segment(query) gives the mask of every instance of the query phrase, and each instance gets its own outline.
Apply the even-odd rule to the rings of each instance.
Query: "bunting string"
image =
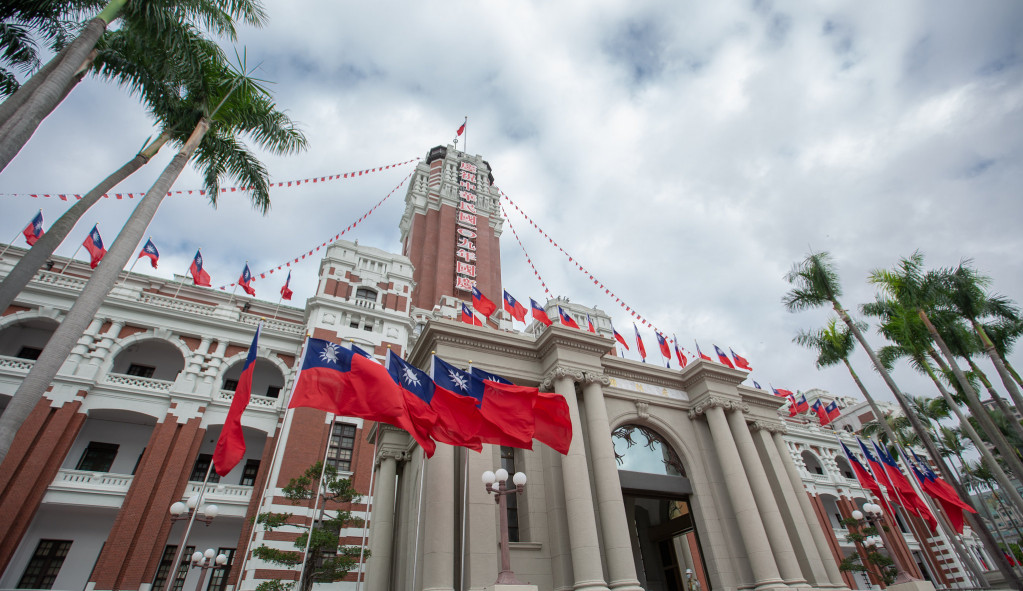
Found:
[[[324,176],[270,183],[268,187],[296,187],[300,185],[354,178],[365,175],[403,166],[419,160],[418,156],[403,162],[361,170]],[[57,198],[63,201],[80,200],[83,195],[67,193],[55,194],[29,193],[0,193],[0,197]],[[140,198],[144,196],[146,192],[135,192],[103,194],[101,198],[113,198],[118,200]],[[182,190],[168,191],[167,195],[190,195],[197,194],[203,196],[208,192],[202,188],[197,190]],[[226,193],[250,190],[250,187],[220,187],[220,193]]]
[[[307,252],[301,254],[290,260],[268,270],[257,274],[252,273],[252,282],[256,282],[259,279],[265,279],[267,275],[271,275],[277,270],[281,270],[292,267],[291,265],[312,256],[315,252],[327,247],[329,244],[338,240],[349,231],[354,229],[358,224],[366,219],[406,183],[415,171],[415,167],[406,177],[383,198],[359,218],[333,237],[331,237]],[[237,283],[229,283],[218,288],[225,291],[229,288],[233,288]]]
[[[546,295],[550,298],[552,295],[543,279],[542,278],[523,245],[502,204],[501,206],[501,210],[504,217],[524,254],[529,265],[543,288]]]
[[[584,267],[541,228],[506,194],[501,190],[502,197],[544,238],[566,256],[571,263],[601,289],[621,307],[640,323],[662,335],[667,342],[675,344],[692,359],[699,357],[673,338],[669,337],[665,332],[661,331],[614,293],[602,282]],[[507,221],[509,219],[502,205],[502,211]],[[534,266],[533,270],[539,279],[539,275]],[[515,233],[517,241],[520,238]],[[512,225],[509,220],[509,228]],[[523,245],[520,240],[520,247]]]

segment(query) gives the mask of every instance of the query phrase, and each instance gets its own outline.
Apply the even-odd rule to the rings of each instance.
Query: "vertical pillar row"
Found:
[[[390,581],[394,525],[395,482],[397,471],[397,461],[404,458],[403,454],[388,450],[382,450],[378,455],[379,466],[375,484],[371,536],[371,553],[368,559],[368,573],[366,581],[368,591],[390,591]]]
[[[452,500],[457,498],[454,490],[455,474],[454,464],[455,460],[454,447],[442,444],[437,446],[434,456],[424,462],[426,484],[425,505],[423,513],[425,523],[423,528],[426,538],[423,545],[422,578],[422,591],[454,591],[455,545],[455,504]]]

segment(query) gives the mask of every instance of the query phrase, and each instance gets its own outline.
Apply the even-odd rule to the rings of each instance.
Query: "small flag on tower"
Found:
[[[721,363],[731,368],[735,368],[731,361],[728,357],[717,345],[713,345]]]
[[[291,271],[289,271],[286,282],[282,287],[280,291],[282,299],[291,301],[294,292],[290,288],[290,281]]]
[[[655,331],[655,335],[658,342],[659,348],[663,356],[670,362],[671,356],[671,351],[664,336],[660,333]]]
[[[150,238],[143,247],[139,254],[138,258],[147,257],[150,259],[152,268],[157,268],[158,261],[160,254]]]
[[[628,346],[626,341],[622,335],[615,330],[612,324],[612,329],[614,337],[626,350],[629,350],[629,346]]]
[[[587,314],[587,319],[588,331],[592,333],[596,333],[595,327],[589,314]]]
[[[532,314],[533,318],[539,322],[547,326],[551,326],[553,324],[551,320],[547,315],[545,311],[537,302],[530,298]]]
[[[477,317],[475,315],[463,301],[462,306],[461,320],[466,323],[476,326],[482,326],[483,324],[481,320]]]
[[[646,352],[645,347],[637,327],[634,322],[634,329],[637,345],[637,350],[641,357],[644,363],[645,362]]]
[[[686,367],[688,361],[685,355],[681,351],[679,347],[677,337],[673,333],[673,347],[681,369]]]
[[[41,209],[32,219],[28,225],[23,229],[23,234],[29,246],[33,246],[36,242],[44,233],[42,226],[43,224],[43,215],[42,217]]]
[[[253,287],[251,287],[252,277],[249,267],[246,263],[238,280],[238,283],[247,294],[251,296],[255,296],[255,291]]]
[[[498,307],[490,300],[474,285],[472,288],[472,296],[474,308],[488,318]]]
[[[697,341],[694,340],[697,349],[697,353],[701,360],[711,361],[711,358],[705,354],[703,354]]]
[[[580,328],[577,322],[560,306],[558,306],[559,318],[561,324],[573,328],[578,329]]]
[[[197,251],[189,268],[189,272],[193,278],[193,284],[199,286],[211,287],[211,279],[209,274],[203,269],[203,261],[201,249]]]
[[[91,258],[90,263],[90,268],[95,269],[106,253],[101,236],[98,230],[98,225],[94,225],[94,227],[89,234],[83,243],[83,245],[89,253]]]
[[[514,297],[505,290],[503,292],[504,308],[512,317],[519,321],[524,322],[527,311]]]
[[[747,370],[748,371],[752,371],[752,367],[751,367],[746,359],[738,355],[730,347],[730,352],[734,361],[735,367]]]

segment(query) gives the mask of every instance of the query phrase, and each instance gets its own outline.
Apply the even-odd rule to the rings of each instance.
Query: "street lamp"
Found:
[[[864,520],[875,528],[879,535],[867,537],[864,541],[865,546],[870,541],[870,545],[878,548],[887,546],[897,572],[894,584],[899,584],[919,580],[909,575],[885,532],[882,508],[877,504],[868,502],[863,505],[863,511],[855,510],[851,512],[852,518],[858,521]]]
[[[199,495],[192,495],[185,504],[179,501],[172,504],[169,509],[172,522],[184,519],[189,519],[196,510],[199,500]],[[208,504],[200,510],[195,519],[202,522],[208,526],[219,513],[219,507],[214,504]]]
[[[506,469],[501,468],[494,472],[488,470],[482,474],[482,480],[488,493],[495,494],[495,501],[499,504],[500,525],[501,569],[495,584],[523,585],[516,578],[510,567],[510,556],[506,496],[512,494],[523,493],[527,478],[523,472],[517,472],[513,477],[514,488],[508,489],[506,483],[509,475]]]
[[[202,591],[202,587],[208,570],[212,568],[222,568],[228,563],[228,557],[224,554],[217,555],[212,548],[208,548],[205,552],[194,552],[191,557],[191,567],[196,567],[200,568],[200,575],[195,591]]]

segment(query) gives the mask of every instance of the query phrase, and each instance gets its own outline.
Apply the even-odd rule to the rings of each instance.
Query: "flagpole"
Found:
[[[57,275],[63,275],[64,271],[70,266],[70,263],[74,261],[76,256],[83,246],[80,244],[71,256],[69,260],[66,264]]]
[[[463,132],[463,152],[468,154],[467,145],[467,116],[465,116],[463,124],[464,127]]]
[[[182,284],[183,286],[183,281],[178,284],[178,286],[173,297],[176,299],[180,291]],[[191,265],[194,261],[195,257],[193,256],[192,262],[190,262],[189,266],[183,274],[186,278],[191,267]],[[201,254],[201,246],[197,250],[197,254]],[[193,283],[195,280],[193,277]]]
[[[460,562],[459,566],[460,574],[460,590],[465,591],[466,587],[465,575],[466,535],[467,523],[468,501],[469,459],[467,448],[462,447],[461,450],[464,460],[463,489],[462,501],[463,499],[461,532],[460,547]]]
[[[177,576],[177,570],[179,565],[190,533],[203,500],[208,482],[214,465],[211,458],[206,474],[199,492],[197,495],[197,501],[195,505],[191,510],[189,520],[175,555],[172,565],[173,570],[172,581],[176,580]]]
[[[130,276],[131,272],[138,261],[138,258],[136,258],[129,267],[125,276],[122,280],[120,284],[122,286],[124,285]]]
[[[272,320],[273,319],[275,320],[280,308],[283,297],[283,293],[279,298]]]
[[[12,246],[14,241],[17,240],[18,235],[23,234],[24,230],[16,232],[15,236],[11,238],[8,244],[4,247],[3,251],[0,251],[0,260],[6,254],[7,250]],[[41,208],[38,213],[41,214]],[[29,223],[32,225],[32,222]],[[34,216],[33,219],[34,221]]]
[[[365,509],[366,517],[363,521],[363,534],[360,548],[359,561],[359,570],[357,574],[356,591],[360,591],[363,574],[365,570],[364,558],[368,528],[367,524],[372,511],[373,497],[375,478],[375,467],[377,451],[377,445],[379,437],[379,430],[376,437],[374,437],[373,452],[371,466],[371,476],[369,488],[369,499]]]
[[[318,520],[319,503],[323,486],[323,480],[327,464],[327,457],[329,453],[331,439],[336,415],[333,413],[329,413],[330,418],[326,444],[321,465],[321,472],[317,484],[315,500],[311,515],[311,521],[308,532],[307,539],[299,572],[300,576],[296,587],[296,591],[301,591],[303,582],[305,575],[305,568],[309,555],[309,551],[314,529]]]
[[[412,586],[414,589],[418,568],[418,552],[421,527],[422,501],[425,484],[425,478],[428,464],[425,450],[421,446],[422,456],[422,469],[420,475],[419,497],[418,501],[417,514],[416,532],[413,556],[413,569],[411,578]]]
[[[292,414],[291,409],[286,407],[284,417],[276,439],[274,453],[267,471],[267,476],[264,483],[262,495],[259,507],[265,504],[267,493],[270,489],[283,441],[286,430],[290,430],[288,421]],[[300,349],[298,361],[298,371],[289,391],[285,398],[286,405],[290,401],[298,382],[298,378],[301,372],[301,365],[308,343],[308,333]],[[252,543],[254,539],[256,527],[256,522],[254,520],[248,545],[244,553],[237,587],[240,588],[245,576],[245,569]]]

